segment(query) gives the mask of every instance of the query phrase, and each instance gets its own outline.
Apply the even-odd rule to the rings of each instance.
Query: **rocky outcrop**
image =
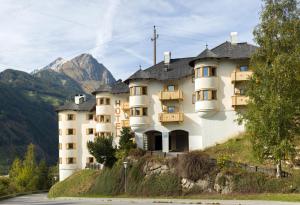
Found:
[[[146,162],[144,166],[143,171],[145,173],[146,177],[154,174],[160,174],[168,172],[172,171],[171,170],[168,165],[165,164],[161,162],[155,161],[148,161],[150,162]]]
[[[216,191],[217,192],[223,194],[229,194],[233,192],[234,181],[233,180],[233,176],[227,174],[219,173],[218,173],[215,180],[214,188]]]

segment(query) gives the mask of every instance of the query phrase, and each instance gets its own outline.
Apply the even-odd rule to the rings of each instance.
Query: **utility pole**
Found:
[[[156,34],[156,28],[154,24],[153,37],[152,39],[151,37],[151,41],[153,41],[153,43],[154,49],[153,47],[154,53],[153,59],[154,61],[154,66],[156,63],[156,40],[157,40],[159,36],[160,35]]]

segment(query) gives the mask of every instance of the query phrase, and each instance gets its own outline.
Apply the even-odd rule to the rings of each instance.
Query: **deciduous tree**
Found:
[[[250,98],[247,110],[241,114],[242,118],[245,122],[246,128],[252,137],[253,147],[256,154],[260,159],[272,158],[277,165],[277,176],[281,177],[281,164],[282,160],[293,155],[295,143],[295,136],[297,129],[297,125],[296,120],[299,115],[299,101],[300,87],[299,83],[300,63],[300,30],[299,3],[295,0],[265,0],[263,10],[260,17],[261,21],[254,31],[255,40],[259,47],[251,59],[250,67],[255,71],[247,86],[248,89],[247,94]]]

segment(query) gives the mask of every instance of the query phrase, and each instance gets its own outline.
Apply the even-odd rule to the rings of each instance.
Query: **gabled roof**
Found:
[[[171,60],[169,64],[165,64],[164,61],[159,62],[159,63],[148,68],[144,70],[139,70],[132,75],[125,81],[126,83],[130,81],[130,80],[145,79],[146,79],[169,80],[182,78],[190,75],[193,74],[193,67],[189,66],[188,62],[194,58],[191,57],[187,57],[189,58],[183,58],[171,59]]]
[[[94,95],[101,92],[107,92],[115,94],[124,93],[128,93],[129,91],[128,85],[123,82],[121,81],[123,80],[119,80],[115,82],[114,83],[109,85],[107,84],[100,85],[99,88],[98,88],[94,91],[91,93]]]
[[[57,108],[56,109],[57,112],[62,111],[70,110],[71,111],[88,111],[88,112],[93,110],[94,109],[96,105],[96,101],[94,97],[93,97],[80,104],[75,104],[75,101],[69,102]]]

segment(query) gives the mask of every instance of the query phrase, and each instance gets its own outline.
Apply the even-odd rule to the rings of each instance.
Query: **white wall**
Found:
[[[163,84],[175,84],[171,81],[160,81],[152,80],[148,82],[148,113],[150,120],[149,125],[137,131],[136,137],[140,147],[142,147],[143,133],[150,130],[156,130],[163,133],[181,129],[189,132],[189,150],[203,149],[225,140],[245,130],[244,127],[237,124],[235,120],[237,118],[236,113],[232,107],[231,97],[233,94],[233,85],[230,76],[236,67],[236,63],[229,61],[223,61],[218,63],[217,72],[218,83],[217,84],[217,110],[206,117],[202,117],[195,109],[195,104],[192,103],[192,95],[195,89],[195,85],[192,81],[192,76],[187,77],[176,81],[179,89],[183,91],[184,100],[178,103],[168,102],[167,104],[173,104],[179,107],[179,110],[184,113],[184,123],[169,123],[161,124],[158,119],[159,113],[162,113],[162,104],[159,98],[158,93],[163,90]]]

